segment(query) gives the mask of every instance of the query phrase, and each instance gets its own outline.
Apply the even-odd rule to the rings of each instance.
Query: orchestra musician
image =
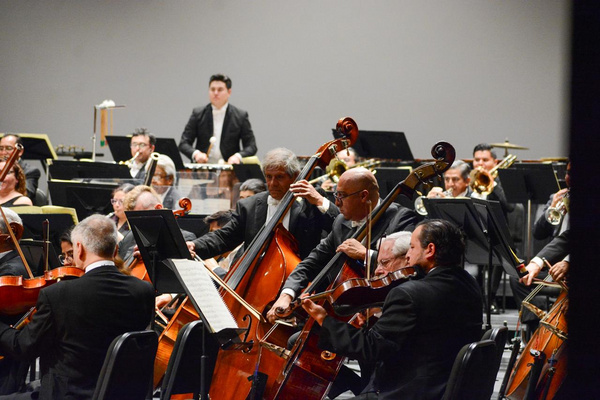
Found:
[[[32,200],[27,196],[26,183],[26,179],[21,166],[15,162],[3,181],[0,185],[0,206],[5,207],[20,206],[18,205],[29,206],[33,205]],[[0,171],[4,168],[6,162],[2,161],[0,164]]]
[[[179,191],[174,186],[176,175],[176,170],[175,165],[171,158],[161,153],[158,157],[156,168],[152,180],[152,187],[160,197],[163,207],[168,209],[175,210],[182,209],[179,206],[178,201],[183,197]]]
[[[18,155],[18,163],[21,167],[25,175],[27,195],[33,202],[35,199],[36,193],[38,186],[38,182],[41,175],[40,170],[23,161],[21,158],[25,149],[23,146]],[[5,134],[0,140],[0,159],[6,159],[14,149],[17,144],[24,145],[21,137],[15,134]]]
[[[239,199],[243,199],[265,191],[267,190],[266,184],[262,180],[255,178],[251,178],[241,183],[239,190]]]
[[[354,167],[357,163],[358,156],[356,152],[351,146],[346,149],[338,152],[337,151],[336,158],[344,163],[347,168]],[[336,184],[330,177],[323,182],[321,184],[321,188],[327,192],[331,192],[335,190]]]
[[[288,214],[284,217],[283,225],[298,241],[300,259],[306,257],[319,242],[324,232],[329,232],[335,218],[339,213],[339,209],[325,198],[311,185],[305,180],[294,182],[300,171],[300,165],[294,153],[284,148],[278,148],[268,152],[262,163],[264,173],[267,183],[268,191],[238,201],[232,220],[219,230],[207,234],[188,244],[189,250],[195,252],[201,259],[208,259],[232,250],[242,243],[250,244],[259,231],[274,214],[280,201],[288,191],[292,191],[294,195],[303,200],[294,201]]]
[[[125,183],[113,190],[112,194],[111,203],[113,208],[113,212],[108,216],[115,222],[118,231],[120,235],[124,236],[130,229],[127,219],[124,212],[124,207],[123,202],[125,195],[135,187],[129,183]]]
[[[21,330],[17,330],[4,323],[0,323],[0,353],[24,360],[30,360],[39,356],[41,369],[41,385],[38,399],[91,399],[107,351],[114,338],[126,332],[144,330],[150,323],[154,309],[154,290],[150,284],[134,277],[123,274],[116,267],[113,260],[117,241],[116,225],[106,216],[92,215],[79,223],[72,231],[72,236],[75,266],[85,271],[84,275],[78,279],[64,280],[41,290],[36,306],[37,310],[30,323]],[[26,392],[23,396],[32,395]]]
[[[470,175],[471,169],[468,164],[461,160],[456,160],[447,171],[445,171],[443,175],[444,179],[445,191],[438,187],[433,187],[427,195],[428,198],[442,197],[446,197],[449,192],[451,193],[451,197],[470,197],[473,192],[469,185],[470,183]]]
[[[351,237],[358,227],[366,222],[368,215],[380,203],[378,183],[373,173],[365,168],[360,167],[347,170],[340,177],[335,195],[336,203],[342,214],[336,218],[331,232],[308,256],[299,263],[283,285],[283,289],[279,297],[266,316],[273,324],[278,317],[285,316],[276,314],[277,309],[284,310],[289,315],[289,305],[300,293],[318,274],[323,267],[334,257],[337,252],[343,252],[352,259],[366,261],[367,256],[374,257],[361,243]],[[404,230],[409,231],[413,230],[418,220],[418,216],[414,211],[393,203],[386,209],[384,214],[374,225],[372,231],[372,240],[375,241],[385,233],[391,233]]]
[[[225,160],[229,164],[239,164],[243,157],[254,156],[257,151],[256,141],[251,126],[247,112],[228,103],[231,93],[232,83],[229,77],[221,74],[217,74],[210,77],[209,82],[209,95],[210,103],[204,107],[194,108],[180,140],[179,151],[196,163],[217,163],[221,160]]]
[[[132,158],[129,164],[130,172],[133,178],[142,182],[144,181],[146,175],[146,171],[149,165],[148,161],[155,149],[156,137],[145,128],[136,128],[132,135],[130,146]]]
[[[73,266],[73,245],[71,241],[71,232],[72,228],[70,228],[61,234],[60,239],[61,254],[59,255],[59,259],[61,266]]]
[[[482,322],[482,300],[478,284],[461,266],[465,244],[462,231],[449,222],[440,220],[427,220],[420,223],[412,234],[407,259],[409,264],[420,268],[425,274],[424,278],[405,282],[392,289],[385,300],[381,317],[369,330],[359,329],[329,316],[324,308],[307,299],[303,300],[302,307],[322,326],[319,338],[319,347],[346,356],[369,362],[376,362],[377,366],[367,386],[356,399],[438,399],[442,398],[455,358],[463,345],[480,339]]]

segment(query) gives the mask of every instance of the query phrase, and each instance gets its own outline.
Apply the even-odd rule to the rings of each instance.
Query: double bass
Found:
[[[277,390],[275,398],[280,399],[312,398],[317,399],[323,398],[329,389],[344,361],[344,357],[328,351],[323,351],[317,347],[319,328],[314,319],[310,318],[305,325],[290,352],[290,356],[277,378]],[[450,167],[455,157],[455,150],[449,143],[440,142],[432,147],[432,155],[436,161],[422,166],[413,171],[405,180],[399,183],[371,213],[370,218],[374,225],[382,217],[387,209],[400,193],[412,196],[418,184],[426,182],[431,178],[442,173]],[[356,263],[343,253],[337,253],[303,293],[310,293],[321,292],[328,283],[328,276],[337,277],[329,285],[327,291],[338,287],[345,282],[362,278],[362,268],[356,268]],[[365,223],[357,231],[352,237],[360,242],[367,238],[368,248],[372,246],[369,236],[368,228]],[[327,309],[329,314],[348,323],[348,318],[343,318],[337,315],[332,305],[320,303]],[[351,314],[347,309],[343,314]]]

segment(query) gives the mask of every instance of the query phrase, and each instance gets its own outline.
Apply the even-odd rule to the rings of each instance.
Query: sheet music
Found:
[[[231,328],[239,328],[231,313],[223,301],[209,274],[203,265],[198,261],[183,259],[171,259],[182,282],[185,287],[186,291],[195,304],[200,308],[201,313],[212,332],[218,332],[224,329]]]

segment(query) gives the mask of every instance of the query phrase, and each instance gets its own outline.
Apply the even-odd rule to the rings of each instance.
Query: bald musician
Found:
[[[273,323],[279,317],[284,316],[290,312],[289,305],[301,292],[319,273],[324,266],[334,257],[337,252],[343,252],[351,258],[362,262],[366,261],[366,257],[371,255],[363,245],[351,237],[361,225],[365,224],[368,214],[380,203],[378,183],[373,173],[367,169],[359,167],[347,170],[340,177],[335,195],[336,203],[341,213],[335,220],[331,233],[311,252],[309,256],[297,265],[284,284],[281,294],[266,316]],[[393,203],[387,209],[382,217],[372,227],[372,242],[376,242],[382,235],[403,230],[412,231],[418,221],[418,215],[413,211]],[[277,316],[276,309],[285,310],[282,314]]]
[[[118,270],[113,261],[116,249],[117,237],[116,225],[107,217],[94,214],[79,223],[71,232],[75,266],[85,271],[84,275],[77,279],[62,281],[42,289],[36,305],[37,311],[30,323],[20,331],[0,322],[0,353],[28,361],[40,356],[41,382],[39,399],[91,399],[109,344],[118,336],[126,332],[146,329],[153,317],[154,303],[154,290],[150,284],[132,276],[125,275]]]

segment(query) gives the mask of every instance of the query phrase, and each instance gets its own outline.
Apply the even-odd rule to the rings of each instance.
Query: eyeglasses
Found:
[[[13,151],[14,149],[14,147],[12,146],[0,146],[0,151]]]
[[[131,143],[130,146],[130,148],[137,148],[144,149],[144,148],[149,146],[148,144],[144,143]]]
[[[114,205],[123,205],[123,200],[119,199],[111,199],[111,204]]]
[[[63,253],[58,256],[59,262],[62,264],[60,265],[64,265],[67,263],[71,263],[73,260],[73,251],[69,251],[65,254]]]
[[[341,194],[338,192],[337,191],[333,193],[333,195],[336,200],[337,201],[341,202],[346,198],[357,194],[362,192],[363,191],[361,188],[361,190],[348,194]]]

